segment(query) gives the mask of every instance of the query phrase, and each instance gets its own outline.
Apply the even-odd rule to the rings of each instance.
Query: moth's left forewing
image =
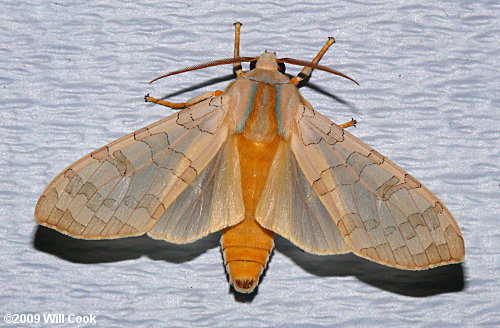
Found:
[[[165,216],[164,212],[172,206],[176,208],[186,206],[199,199],[198,195],[203,194],[202,200],[209,203],[215,199],[216,204],[220,204],[221,187],[209,182],[207,189],[198,190],[191,185],[201,180],[208,181],[219,176],[238,175],[239,167],[223,171],[210,164],[214,159],[221,162],[221,148],[225,149],[228,133],[228,118],[222,97],[213,97],[192,106],[117,140],[91,153],[68,167],[51,182],[38,201],[35,212],[35,220],[41,224],[77,238],[92,239],[106,239],[140,235],[149,232],[158,222],[162,227],[156,227],[150,232],[156,237],[179,243],[190,242],[218,229],[237,223],[243,218],[243,206],[241,197],[228,198],[234,211],[223,211],[219,206],[213,209],[215,221],[208,215],[201,216],[196,213],[184,213],[182,217],[191,224],[191,228],[183,229],[166,222],[177,222],[178,218]],[[227,194],[241,195],[241,186],[236,183],[228,183],[222,186]],[[164,227],[171,227],[167,232]]]
[[[291,148],[304,175],[324,205],[350,250],[361,256],[386,265],[407,269],[417,270],[462,261],[464,257],[464,248],[463,239],[457,223],[449,211],[435,195],[409,174],[392,162],[311,108],[307,105],[301,105],[295,130],[291,140]]]
[[[153,228],[148,232],[149,236],[155,239],[162,239],[177,243],[187,243],[198,239],[208,234],[236,224],[242,221],[244,217],[244,208],[242,196],[239,161],[235,138],[229,138],[220,149],[215,157],[196,178],[175,200],[165,211]]]

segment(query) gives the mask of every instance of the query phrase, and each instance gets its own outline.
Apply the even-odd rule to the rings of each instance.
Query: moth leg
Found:
[[[353,126],[356,127],[357,122],[356,120],[352,118],[351,120],[347,122],[340,125],[338,125],[342,128],[346,128],[351,127]]]
[[[223,91],[219,90],[216,90],[216,91],[204,93],[204,94],[197,96],[191,99],[187,102],[179,103],[175,103],[159,99],[149,96],[149,94],[146,94],[144,98],[146,102],[150,102],[158,104],[174,109],[180,109],[192,106],[208,98],[215,96],[219,96],[223,95]]]
[[[234,53],[234,57],[240,57],[240,51],[239,53],[240,43],[240,30],[242,23],[238,22],[236,22],[235,24],[234,22],[235,28],[235,34]],[[233,63],[233,72],[237,75],[235,76],[239,77],[244,74],[243,72],[241,63]]]
[[[296,85],[302,81],[306,79],[311,75],[313,68],[309,67],[304,67],[299,73],[297,76],[291,79],[291,83]],[[333,43],[335,43],[335,39],[333,37],[329,37],[326,43],[318,53],[314,59],[312,61],[313,63],[318,64],[321,59],[326,52]]]

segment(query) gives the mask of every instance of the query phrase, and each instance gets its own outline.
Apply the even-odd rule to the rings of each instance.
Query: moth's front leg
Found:
[[[352,126],[356,127],[357,122],[356,120],[352,118],[351,120],[347,122],[340,125],[339,126],[339,127],[344,128],[344,129]]]
[[[149,94],[146,94],[144,98],[146,102],[150,102],[158,104],[175,109],[180,109],[192,106],[208,98],[216,96],[220,96],[223,95],[223,91],[219,90],[216,90],[216,91],[204,93],[204,94],[197,96],[191,99],[187,102],[179,103],[175,103],[159,99],[149,96]]]

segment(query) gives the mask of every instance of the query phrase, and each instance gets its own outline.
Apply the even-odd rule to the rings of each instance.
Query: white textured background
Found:
[[[500,4],[495,1],[384,1],[374,6],[371,1],[267,1],[240,1],[237,5],[227,1],[143,1],[133,4],[122,1],[0,1],[0,316],[9,313],[31,313],[96,314],[98,327],[204,326],[209,327],[334,327],[496,327],[500,326],[499,139],[500,135],[499,110]],[[121,240],[96,242],[76,240],[36,225],[32,214],[40,193],[59,171],[82,156],[112,140],[166,116],[169,110],[143,102],[143,95],[148,92],[157,97],[170,95],[174,101],[182,101],[202,92],[222,88],[229,82],[230,66],[207,69],[170,78],[149,86],[147,81],[167,71],[205,61],[233,56],[233,22],[242,20],[242,56],[254,56],[266,49],[276,51],[281,56],[310,60],[330,35],[338,40],[322,62],[358,79],[360,86],[318,70],[302,92],[312,105],[338,123],[357,118],[360,126],[350,131],[420,179],[444,201],[462,227],[467,251],[465,263],[422,272],[407,272],[385,267],[351,256],[316,257],[305,253],[278,237],[275,251],[256,295],[242,298],[229,292],[216,234],[190,245],[176,246],[144,237]],[[288,73],[299,69],[288,66]]]

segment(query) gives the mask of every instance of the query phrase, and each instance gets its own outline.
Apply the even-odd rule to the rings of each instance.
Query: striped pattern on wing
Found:
[[[275,232],[286,238],[307,252],[318,254],[340,254],[349,252],[335,224],[331,219],[325,208],[300,169],[294,155],[291,151],[289,143],[282,142],[278,149],[262,196],[256,210],[256,219],[262,226]]]
[[[400,268],[417,270],[462,261],[464,256],[464,244],[460,229],[450,212],[434,194],[413,177],[395,164],[308,106],[302,106],[297,121],[297,131],[292,135],[291,146],[299,165],[310,184],[326,208],[349,249],[358,255],[383,264]]]
[[[241,222],[244,217],[244,207],[241,188],[240,170],[238,152],[233,138],[229,138],[227,142],[221,148],[216,156],[188,187],[178,197],[166,210],[156,224],[147,234],[153,238],[167,240],[171,242],[183,243],[193,241],[202,237],[209,233],[218,231]]]
[[[203,170],[217,153],[227,138],[228,132],[225,112],[222,105],[222,97],[213,97],[172,115],[115,141],[91,153],[68,167],[51,182],[38,201],[35,212],[35,218],[38,223],[50,227],[77,238],[94,239],[117,238],[144,234],[152,228],[170,205]],[[176,242],[191,240],[192,236],[187,233]]]

